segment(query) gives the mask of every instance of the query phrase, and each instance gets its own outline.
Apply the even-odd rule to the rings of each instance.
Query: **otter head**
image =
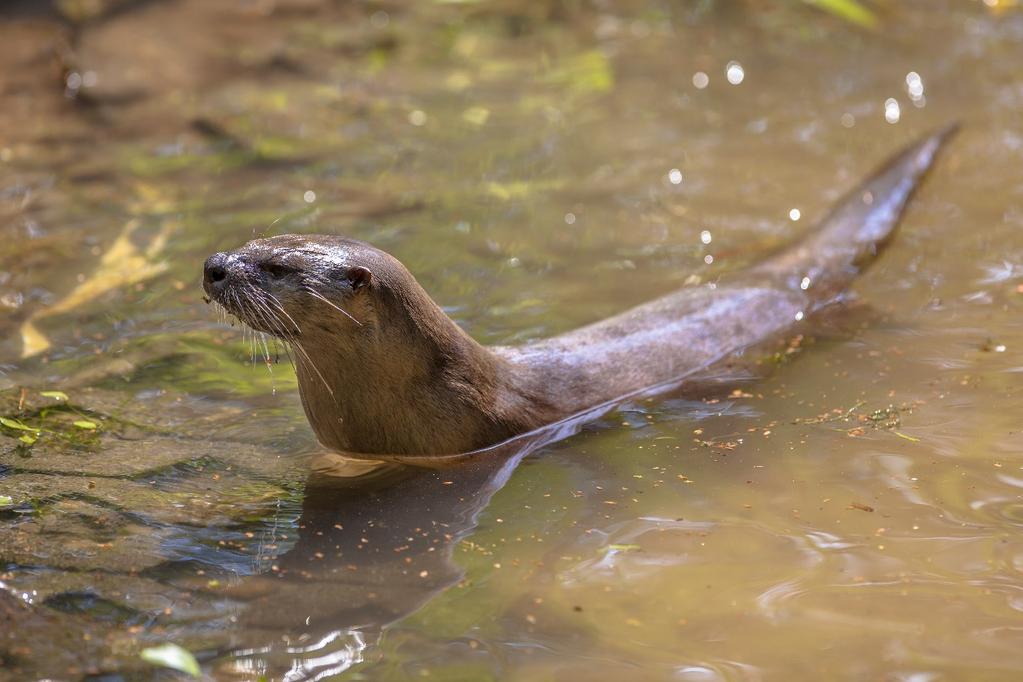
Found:
[[[254,240],[233,251],[215,253],[206,260],[203,275],[203,287],[208,297],[254,329],[291,342],[327,333],[338,341],[356,333],[362,327],[375,326],[379,309],[372,301],[374,290],[380,286],[374,275],[374,269],[390,257],[367,244],[339,237],[320,235],[283,235],[275,237]]]
[[[490,397],[498,371],[496,361],[448,318],[397,259],[365,243],[329,235],[285,235],[251,241],[235,251],[214,254],[205,262],[203,284],[207,296],[252,328],[278,337],[292,345],[302,404],[319,441],[332,449],[368,453],[449,453],[499,440],[507,429],[495,430]]]

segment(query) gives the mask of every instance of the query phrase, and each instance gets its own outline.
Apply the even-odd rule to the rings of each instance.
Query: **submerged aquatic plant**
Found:
[[[41,406],[25,406],[26,391],[22,391],[20,397],[13,400],[17,406],[0,415],[0,435],[16,439],[18,447],[25,451],[33,446],[42,438],[47,437],[61,441],[74,447],[93,445],[96,441],[96,435],[102,426],[94,415],[70,402],[67,395],[61,391],[43,391],[38,395],[53,400],[53,404]]]

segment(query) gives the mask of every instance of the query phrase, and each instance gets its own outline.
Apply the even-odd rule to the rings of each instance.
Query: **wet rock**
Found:
[[[202,457],[208,454],[192,443],[183,446],[181,442],[170,439],[163,440],[123,441],[107,439],[97,446],[79,450],[42,445],[27,451],[10,449],[0,455],[0,464],[26,471],[53,473],[71,473],[84,476],[137,476],[158,471]]]
[[[58,22],[41,18],[5,18],[0,23],[0,63],[4,64],[3,78],[0,78],[0,95],[5,103],[4,117],[0,117],[0,146],[9,150],[4,156],[13,161],[28,152],[28,148],[18,148],[18,143],[28,143],[37,134],[53,134],[44,121],[57,114],[67,105],[62,94],[62,77],[61,56],[69,49],[70,31]],[[66,131],[81,130],[81,126],[72,123]]]
[[[89,628],[74,620],[46,610],[31,606],[9,592],[0,584],[0,680],[19,680],[49,678],[58,679],[76,679],[88,674],[95,674],[101,671],[102,658],[100,652],[101,630]]]
[[[157,486],[155,482],[80,476],[25,473],[9,475],[0,479],[0,493],[11,498],[14,506],[24,512],[32,507],[40,507],[66,499],[84,501],[152,523],[188,525],[202,527],[229,526],[247,518],[261,515],[278,500],[293,494],[279,486],[231,477],[223,480],[223,484],[208,477],[197,480],[175,479],[167,490]]]
[[[240,406],[224,405],[213,408],[208,401],[195,401],[179,394],[163,393],[127,401],[123,394],[96,389],[71,390],[70,401],[43,396],[37,391],[23,391],[16,388],[0,393],[0,414],[44,429],[37,443],[27,448],[17,440],[18,432],[7,430],[0,438],[0,465],[21,473],[54,474],[95,478],[102,491],[112,495],[118,486],[109,482],[101,484],[97,480],[115,478],[148,479],[170,470],[210,466],[215,470],[252,472],[264,480],[278,479],[298,485],[305,473],[304,459],[282,457],[279,451],[258,444],[208,438],[210,431],[225,430],[224,422],[236,419],[244,413]],[[82,484],[66,481],[59,484],[61,495],[83,493]],[[90,432],[73,426],[72,421],[81,419],[84,414],[100,428]],[[149,506],[138,491],[127,498]],[[251,500],[263,499],[265,493],[253,490]],[[25,493],[36,498],[40,490],[39,486]],[[125,495],[131,486],[119,488]]]
[[[284,3],[279,10],[276,3],[225,3],[186,0],[173,3],[146,3],[129,12],[122,12],[84,30],[75,51],[74,64],[77,72],[94,74],[91,85],[80,92],[90,100],[114,104],[131,102],[155,96],[169,95],[181,98],[243,72],[252,64],[278,63],[286,45],[286,27],[279,22],[267,21],[267,15],[282,9],[288,12],[317,12],[324,2]],[[245,47],[227,50],[228,45]]]
[[[129,520],[123,516],[83,501],[63,500],[48,507],[45,514],[40,514],[6,528],[0,536],[0,555],[9,563],[28,566],[42,566],[78,570],[99,570],[129,573],[137,572],[161,562],[161,537],[154,529]]]

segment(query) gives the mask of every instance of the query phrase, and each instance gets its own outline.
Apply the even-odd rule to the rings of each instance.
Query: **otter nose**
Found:
[[[205,261],[204,268],[203,286],[208,292],[211,287],[219,285],[227,278],[228,254],[219,252],[212,255]]]

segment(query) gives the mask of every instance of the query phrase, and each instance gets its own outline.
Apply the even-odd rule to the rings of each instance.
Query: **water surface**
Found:
[[[0,413],[43,434],[4,426],[0,449],[0,582],[32,609],[0,601],[0,653],[10,679],[151,678],[139,650],[172,641],[195,653],[210,679],[679,680],[1016,680],[1023,672],[1023,359],[1023,77],[1023,13],[963,0],[892,4],[871,31],[796,3],[321,3],[314,0],[238,3],[62,3],[63,17],[28,3],[10,3],[0,23],[0,238]],[[577,435],[518,460],[482,462],[454,470],[308,478],[318,448],[304,420],[286,353],[223,323],[201,300],[200,266],[206,255],[267,233],[330,232],[366,239],[398,256],[457,321],[484,343],[513,343],[570,329],[700,278],[709,282],[797,234],[888,153],[955,118],[965,127],[911,205],[897,241],[856,287],[854,298],[755,356],[748,379],[726,371],[673,399],[631,403]]]

